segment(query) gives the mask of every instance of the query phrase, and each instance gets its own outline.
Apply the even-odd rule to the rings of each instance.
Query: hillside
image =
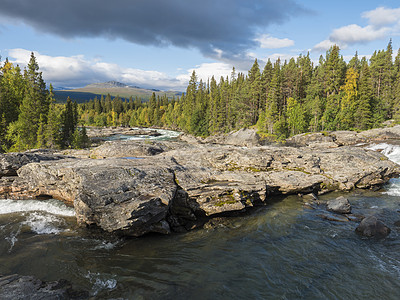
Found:
[[[126,84],[114,81],[110,81],[103,83],[96,83],[90,84],[82,88],[67,90],[60,90],[54,92],[55,96],[57,102],[65,102],[68,96],[79,103],[88,101],[96,97],[96,95],[100,99],[101,95],[105,95],[109,94],[113,97],[120,96],[121,98],[140,97],[143,101],[147,101],[151,96],[154,91],[159,96],[166,94],[170,98],[174,97],[179,96],[183,93],[176,91],[162,91],[155,89],[146,89],[135,86],[130,86]]]

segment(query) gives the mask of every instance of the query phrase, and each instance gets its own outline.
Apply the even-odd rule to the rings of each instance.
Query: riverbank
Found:
[[[397,162],[400,147],[386,144],[374,145],[375,152],[355,146],[310,145],[298,147],[277,145],[261,146],[241,146],[179,141],[141,141],[123,140],[107,142],[90,150],[59,153],[44,150],[4,155],[0,158],[2,191],[16,200],[0,200],[0,257],[1,272],[6,275],[19,274],[0,278],[6,291],[23,288],[25,283],[41,293],[46,286],[59,286],[53,293],[68,293],[77,297],[124,298],[140,297],[158,299],[167,297],[202,298],[212,295],[246,298],[328,298],[332,295],[342,298],[357,298],[362,289],[363,295],[374,298],[388,293],[394,297],[399,296],[398,273],[400,257],[397,250],[400,233],[398,222],[399,199],[396,193],[400,189],[395,179],[381,191],[377,191],[398,169],[381,152]],[[392,229],[388,238],[367,240],[354,233],[362,217],[372,215],[382,220]],[[349,200],[343,213],[327,211],[336,200],[344,197]],[[9,278],[25,278],[19,287],[7,284]],[[166,236],[147,234],[154,232],[168,233],[177,231],[186,233]],[[142,236],[137,239],[125,239],[120,236]],[[51,197],[61,199],[70,206],[52,199],[43,200]],[[324,181],[337,184],[324,186]]]
[[[1,170],[0,196],[9,199],[55,198],[74,206],[78,224],[98,227],[105,231],[127,236],[139,236],[153,232],[162,233],[181,232],[202,226],[211,218],[244,212],[250,208],[267,205],[277,196],[288,195],[322,194],[334,191],[349,191],[355,189],[376,189],[400,173],[400,166],[390,161],[382,153],[352,146],[341,146],[354,142],[366,142],[366,138],[358,138],[356,133],[340,132],[302,135],[287,143],[297,146],[285,146],[279,145],[242,147],[251,140],[257,139],[256,135],[245,129],[226,137],[230,145],[217,144],[217,137],[212,141],[192,142],[185,137],[185,141],[110,141],[87,151],[67,151],[65,155],[44,151],[1,155],[0,161]],[[314,140],[324,138],[319,148]],[[373,137],[385,137],[382,133],[374,133]],[[306,138],[313,141],[312,146],[304,142]],[[389,130],[399,130],[397,126]],[[299,148],[299,140],[303,143]]]

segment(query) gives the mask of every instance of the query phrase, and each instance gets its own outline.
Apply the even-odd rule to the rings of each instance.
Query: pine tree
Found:
[[[37,137],[40,121],[40,116],[43,115],[43,123],[47,123],[47,116],[49,108],[48,93],[36,60],[34,55],[32,52],[30,60],[24,73],[24,77],[26,86],[25,91],[25,95],[20,107],[20,113],[18,119],[18,132],[19,130],[18,139],[16,144],[18,150],[34,148],[37,142]]]
[[[341,130],[342,129],[348,130],[353,128],[355,122],[354,117],[355,110],[357,105],[358,97],[358,80],[359,74],[354,68],[350,67],[347,71],[346,75],[345,84],[340,88],[343,92],[343,97],[342,95],[341,100],[340,111],[338,117],[338,121]]]
[[[299,133],[304,132],[306,124],[305,115],[302,105],[295,99],[291,97],[289,97],[287,101],[287,108],[286,112],[287,118],[287,125],[290,132],[290,135],[294,135]]]
[[[68,98],[65,107],[65,109],[62,114],[62,123],[61,132],[62,140],[61,138],[62,147],[70,147],[72,146],[73,136],[77,126],[76,120],[77,120],[76,116],[74,114],[74,105],[69,97]]]

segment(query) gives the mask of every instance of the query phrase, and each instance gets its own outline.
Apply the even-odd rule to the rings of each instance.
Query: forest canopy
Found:
[[[19,151],[36,148],[67,148],[71,147],[78,148],[84,147],[88,145],[88,141],[85,128],[78,128],[78,123],[79,117],[77,104],[68,99],[66,105],[59,105],[55,103],[53,96],[53,89],[51,85],[49,89],[47,89],[34,54],[32,53],[28,64],[22,73],[19,65],[15,66],[6,59],[0,70],[0,152],[11,151]]]
[[[280,139],[303,132],[312,132],[328,130],[364,130],[380,126],[386,119],[400,119],[399,109],[400,97],[400,50],[393,61],[392,43],[390,41],[385,50],[374,51],[369,60],[365,57],[359,58],[357,52],[348,63],[343,59],[338,46],[333,46],[327,51],[325,56],[320,56],[318,64],[313,63],[309,55],[302,55],[283,62],[279,59],[272,63],[269,59],[261,71],[257,58],[247,74],[237,73],[233,67],[231,75],[217,79],[212,77],[206,82],[198,81],[195,71],[191,76],[186,92],[182,97],[170,99],[153,95],[148,103],[141,103],[140,99],[121,100],[117,97],[113,102],[110,97],[92,100],[82,105],[82,119],[86,125],[106,125],[156,126],[182,130],[195,135],[204,136],[231,131],[246,127],[256,126],[260,134]]]
[[[231,75],[217,79],[213,76],[206,83],[199,79],[193,71],[185,93],[180,97],[156,96],[155,92],[147,103],[138,98],[123,99],[117,96],[113,100],[109,94],[78,105],[69,99],[65,104],[55,104],[52,87],[47,89],[35,57],[32,52],[28,66],[22,72],[19,66],[15,66],[6,59],[0,68],[0,151],[18,151],[35,148],[79,148],[89,146],[85,126],[123,126],[160,127],[180,130],[199,136],[206,136],[255,126],[261,135],[275,139],[283,139],[299,133],[338,130],[364,130],[380,126],[388,119],[400,120],[400,48],[394,58],[391,40],[384,50],[375,51],[368,60],[366,57],[359,58],[357,52],[348,63],[343,59],[338,46],[332,46],[325,54],[320,56],[318,64],[312,62],[309,53],[283,62],[279,59],[272,63],[269,59],[261,71],[257,58],[247,74],[237,73],[233,67]]]

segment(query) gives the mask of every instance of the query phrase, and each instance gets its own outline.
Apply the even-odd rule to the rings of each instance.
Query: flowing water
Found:
[[[161,135],[157,136],[139,135],[134,136],[130,135],[125,135],[119,134],[110,136],[110,137],[105,138],[103,139],[108,141],[117,140],[153,140],[157,141],[170,140],[175,138],[179,136],[181,133],[176,131],[161,129],[146,128],[142,128],[140,129],[149,130],[154,130],[161,134]],[[135,128],[138,129],[140,128]]]
[[[358,223],[326,221],[317,215],[325,212],[323,205],[316,209],[307,209],[298,196],[291,196],[237,218],[231,218],[212,229],[202,229],[182,234],[174,234],[169,236],[153,235],[127,240],[102,236],[76,226],[73,210],[55,200],[27,201],[0,200],[0,273],[30,275],[48,281],[64,278],[72,282],[75,288],[88,290],[95,299],[355,299],[400,299],[400,228],[393,224],[400,219],[400,181],[393,180],[379,192],[365,191],[355,191],[345,195],[352,204],[354,213],[376,215],[392,228],[391,234],[385,239],[380,240],[361,238],[354,231]],[[390,159],[400,159],[400,146],[381,145],[376,148],[383,149]],[[332,193],[321,197],[321,202],[337,197],[341,193]]]

